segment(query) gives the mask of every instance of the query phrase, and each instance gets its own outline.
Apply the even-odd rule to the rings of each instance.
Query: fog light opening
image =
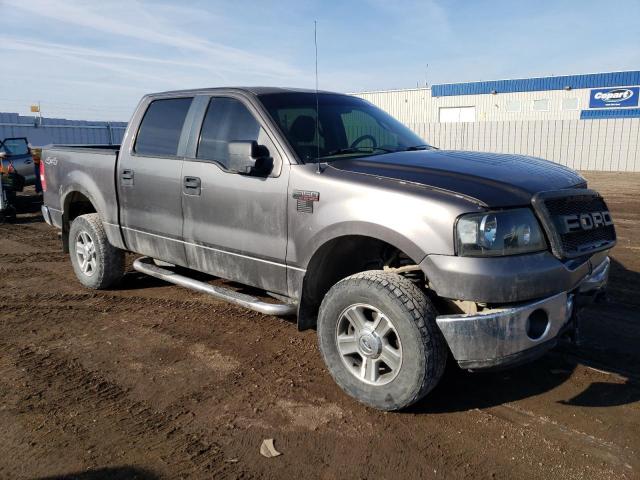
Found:
[[[549,320],[547,312],[541,309],[537,309],[528,316],[527,322],[526,331],[529,338],[533,340],[537,340],[541,338],[546,332],[549,325]]]

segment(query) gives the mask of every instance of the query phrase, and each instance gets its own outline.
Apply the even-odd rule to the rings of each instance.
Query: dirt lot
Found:
[[[584,174],[607,198],[617,226],[619,243],[615,250],[609,304],[591,306],[583,315],[583,346],[563,346],[533,364],[509,371],[471,374],[450,367],[441,386],[410,412],[387,414],[366,408],[346,397],[330,379],[319,356],[314,331],[298,332],[291,321],[254,313],[130,272],[120,291],[92,292],[79,287],[66,256],[61,253],[55,231],[42,223],[37,213],[21,215],[17,224],[0,227],[0,478],[176,478],[535,478],[546,479],[599,478],[640,478],[640,174]],[[263,438],[273,438],[282,456],[267,460],[258,453]]]

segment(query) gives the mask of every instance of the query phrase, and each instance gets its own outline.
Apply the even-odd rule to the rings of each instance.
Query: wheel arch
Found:
[[[414,257],[403,249],[395,244],[377,237],[360,234],[347,234],[331,238],[320,245],[313,254],[307,264],[307,268],[298,286],[300,300],[298,307],[298,327],[301,331],[316,326],[318,310],[324,296],[335,283],[351,275],[362,271],[383,269],[386,263],[418,264],[425,256],[421,253]]]
[[[68,245],[70,226],[74,219],[82,215],[92,213],[99,213],[96,207],[96,204],[89,193],[82,187],[76,185],[70,187],[64,194],[61,201],[63,211],[62,218],[62,235],[63,249],[66,254],[70,251]]]

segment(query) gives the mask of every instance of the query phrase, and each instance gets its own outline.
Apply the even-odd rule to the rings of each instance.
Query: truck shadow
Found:
[[[135,480],[156,480],[161,477],[145,469],[134,467],[122,466],[124,467],[107,467],[81,472],[75,472],[66,474],[43,477],[38,477],[33,480]]]
[[[566,382],[579,368],[593,369],[580,379],[591,379],[591,383],[581,392],[572,392],[568,398],[557,401],[562,404],[586,407],[610,407],[640,402],[640,298],[637,294],[640,290],[640,273],[627,269],[613,257],[608,294],[609,301],[604,304],[593,304],[585,308],[580,315],[581,342],[579,346],[571,344],[562,344],[535,362],[508,370],[472,373],[459,369],[452,359],[439,386],[421,402],[408,411],[415,413],[438,413],[462,411],[477,408],[486,408],[535,396],[552,390]]]
[[[525,366],[503,371],[470,373],[453,366],[449,368],[440,384],[426,399],[407,411],[411,413],[446,413],[467,411],[473,409],[489,408],[535,396],[551,391],[568,380],[579,365],[584,365],[583,361],[572,358],[574,355],[565,355],[556,349],[537,361]],[[610,407],[634,403],[640,401],[640,382],[635,378],[619,378],[610,381],[595,381],[582,391],[566,399],[558,400],[560,404],[588,407]],[[604,380],[608,374],[602,374]]]

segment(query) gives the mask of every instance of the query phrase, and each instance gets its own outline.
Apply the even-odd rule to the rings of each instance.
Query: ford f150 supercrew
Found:
[[[477,370],[512,365],[533,359],[554,346],[560,337],[575,330],[578,306],[604,292],[609,270],[608,251],[617,241],[612,218],[602,197],[571,169],[540,159],[517,155],[438,150],[384,112],[362,99],[335,93],[258,87],[189,90],[146,95],[137,107],[119,147],[50,146],[43,150],[45,188],[43,214],[47,222],[62,230],[62,239],[80,283],[92,289],[112,288],[125,273],[124,252],[142,254],[134,263],[135,270],[271,315],[296,315],[299,329],[317,328],[319,349],[333,378],[350,396],[379,409],[396,410],[418,401],[438,384],[450,356],[464,369]],[[189,271],[202,272],[263,290],[266,294],[257,298],[195,278]]]

